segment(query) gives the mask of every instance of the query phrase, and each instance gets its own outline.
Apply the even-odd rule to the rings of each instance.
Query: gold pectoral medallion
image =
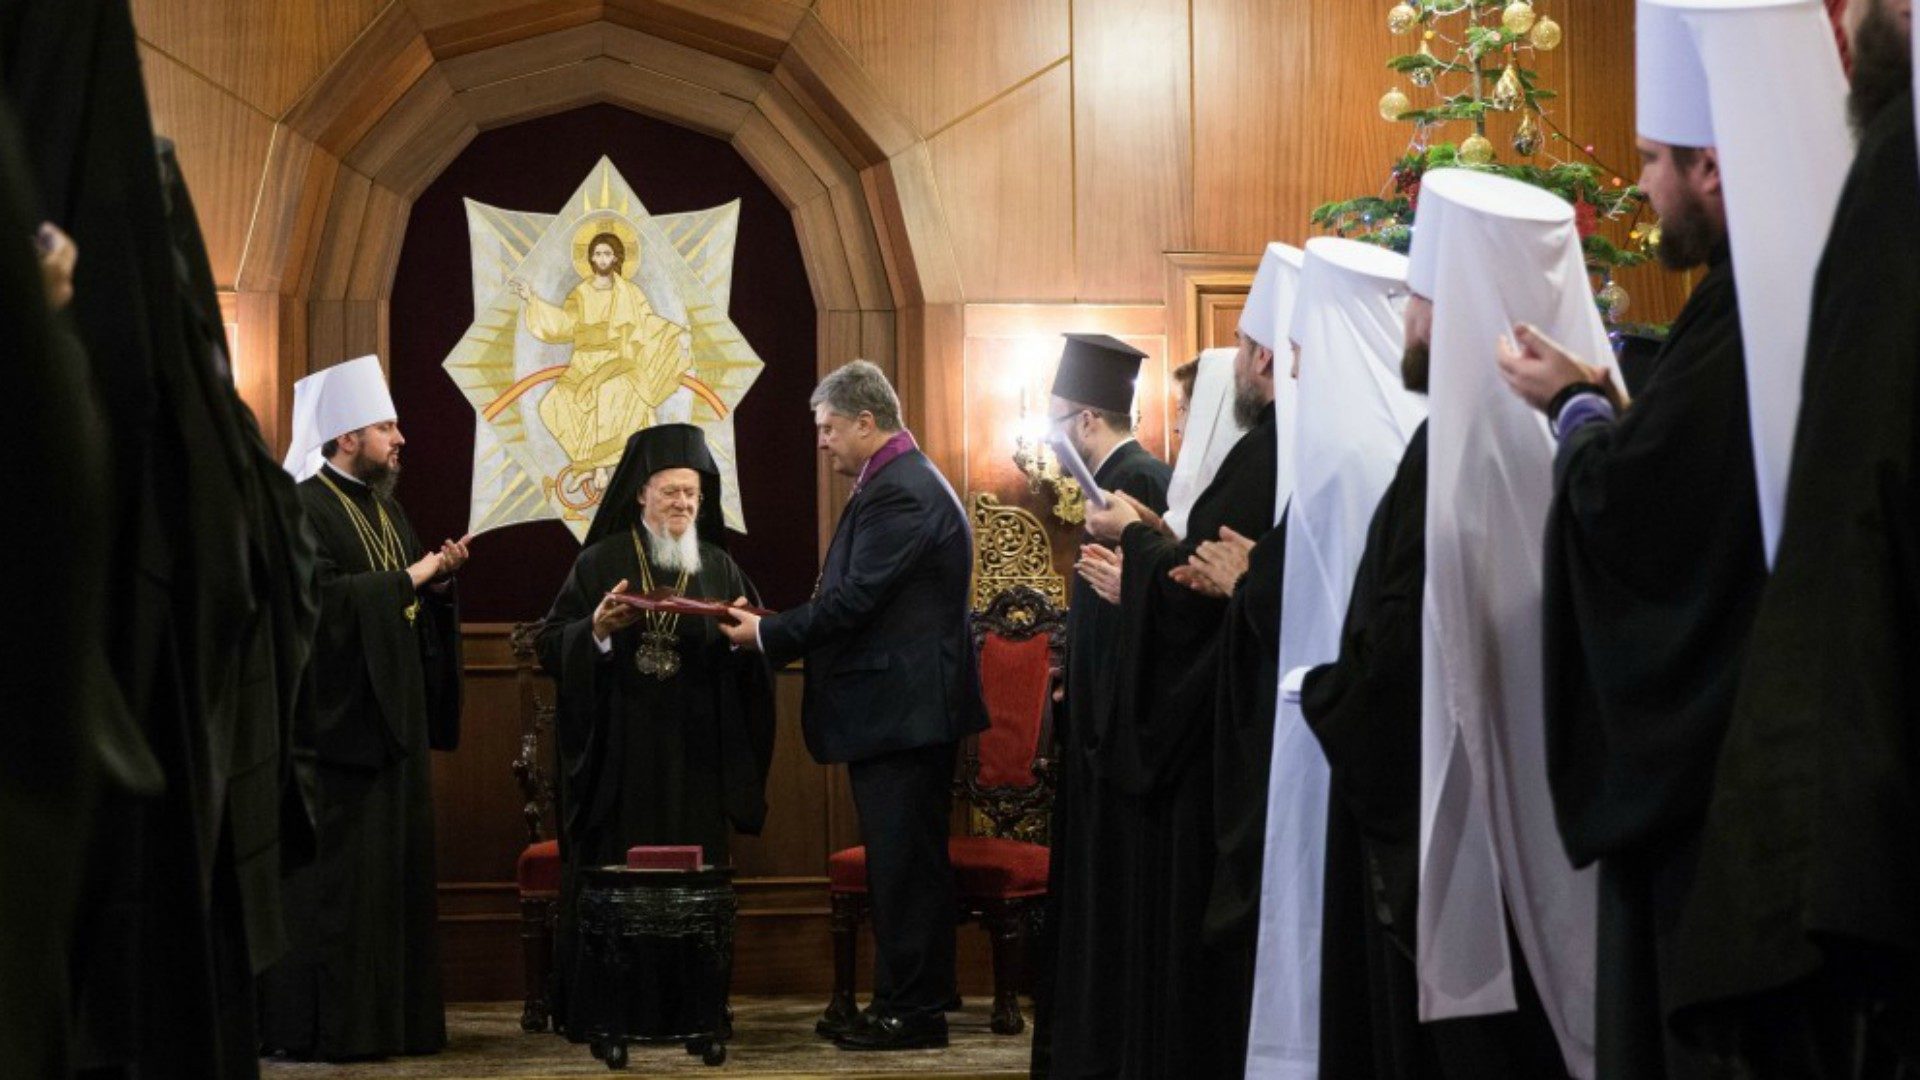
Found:
[[[646,629],[642,631],[634,659],[636,668],[641,675],[652,677],[664,682],[678,675],[683,665],[677,646],[680,615],[648,610],[644,615]],[[651,569],[641,544],[637,525],[631,531],[643,592],[651,595],[655,589]],[[675,595],[685,596],[690,575],[683,570],[671,592]]]
[[[649,630],[641,633],[641,643],[635,654],[635,665],[640,674],[664,681],[670,680],[680,672],[682,660],[677,650],[677,635],[669,631]]]

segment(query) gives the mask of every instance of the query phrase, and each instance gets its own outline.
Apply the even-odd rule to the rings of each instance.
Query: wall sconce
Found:
[[[1045,438],[1048,421],[1045,416],[1033,416],[1029,412],[1025,388],[1021,392],[1021,409],[1019,426],[1015,434],[1016,447],[1012,461],[1026,478],[1030,494],[1041,494],[1044,490],[1054,501],[1051,512],[1055,518],[1068,525],[1079,525],[1085,521],[1085,496],[1077,480],[1064,472]]]

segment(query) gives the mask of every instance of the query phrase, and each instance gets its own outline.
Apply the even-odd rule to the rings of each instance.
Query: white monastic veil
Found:
[[[1421,850],[1416,959],[1422,1021],[1481,1015],[1516,1009],[1506,929],[1508,916],[1571,1074],[1584,1080],[1594,1075],[1595,883],[1591,871],[1574,871],[1558,837],[1548,780],[1544,733],[1542,575],[1544,533],[1553,493],[1553,443],[1542,416],[1511,393],[1496,368],[1495,341],[1517,321],[1530,322],[1589,363],[1614,363],[1587,276],[1570,205],[1540,188],[1488,174],[1446,168],[1425,174],[1416,220],[1409,279],[1411,290],[1432,300],[1426,590],[1423,623]]]
[[[1407,259],[1388,250],[1350,240],[1319,238],[1308,242],[1290,339],[1301,348],[1297,425],[1280,436],[1294,445],[1295,481],[1288,521],[1279,655],[1281,672],[1337,660],[1348,600],[1374,511],[1426,409],[1400,382]],[[1299,705],[1280,694],[1276,719],[1268,795],[1257,958],[1246,1076],[1263,1080],[1310,1080],[1318,1074],[1322,901],[1329,771],[1319,744],[1303,719]]]
[[[1754,459],[1766,556],[1770,566],[1778,543],[1802,387],[1814,278],[1854,153],[1846,116],[1846,81],[1825,7],[1817,0],[1641,0],[1636,36],[1653,42],[1670,62],[1655,64],[1644,47],[1638,72],[1639,134],[1663,142],[1716,147],[1738,292]],[[1710,131],[1707,142],[1677,141],[1670,129],[1678,127]],[[1690,124],[1675,113],[1697,112]],[[1696,56],[1672,55],[1690,47]]]
[[[1211,482],[1223,460],[1245,431],[1235,422],[1232,405],[1234,348],[1216,348],[1203,351],[1200,355],[1181,448],[1168,485],[1168,509],[1163,518],[1177,537],[1185,538],[1188,517],[1197,498]]]

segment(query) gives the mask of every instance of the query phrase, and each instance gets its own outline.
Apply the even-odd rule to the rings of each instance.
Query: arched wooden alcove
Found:
[[[277,442],[295,379],[312,370],[367,351],[385,355],[391,285],[412,201],[479,131],[593,103],[610,103],[727,140],[792,212],[818,314],[817,361],[822,370],[859,355],[874,360],[896,377],[912,424],[957,467],[959,416],[959,397],[928,384],[929,354],[958,350],[961,290],[926,143],[886,101],[847,51],[809,10],[776,0],[691,4],[632,2],[546,4],[439,19],[434,3],[387,4],[272,124],[264,173],[227,298],[237,331],[242,389]],[[834,498],[833,480],[822,480],[823,508]]]

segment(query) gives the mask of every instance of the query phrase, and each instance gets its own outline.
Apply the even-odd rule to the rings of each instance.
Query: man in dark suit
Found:
[[[865,842],[876,949],[873,1002],[859,1020],[843,1028],[823,1023],[822,1032],[848,1050],[916,1049],[948,1045],[944,1007],[956,996],[954,888],[946,841],[957,741],[987,726],[968,629],[972,534],[959,499],[902,425],[897,395],[877,366],[858,359],[826,376],[812,395],[819,446],[833,470],[856,481],[810,602],[762,620],[743,610],[725,631],[736,646],[760,649],[775,666],[806,658],[803,729],[810,752],[822,764],[846,763]]]

